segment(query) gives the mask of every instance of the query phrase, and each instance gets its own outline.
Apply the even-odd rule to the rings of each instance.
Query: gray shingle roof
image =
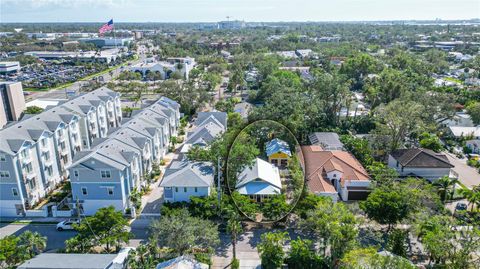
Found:
[[[428,149],[418,148],[413,148],[411,149],[399,149],[392,152],[391,156],[395,159],[404,167],[413,167],[436,168],[450,168],[454,167],[449,161],[446,155],[442,153],[437,153],[433,151]]]
[[[203,125],[207,119],[214,117],[219,123],[223,125],[224,129],[228,128],[227,127],[227,117],[228,119],[227,113],[223,112],[199,112],[196,120],[194,124],[197,126]]]
[[[214,175],[213,168],[212,164],[205,162],[174,161],[169,168],[166,169],[165,174],[160,186],[165,187],[209,187],[213,185],[214,179]]]
[[[119,95],[119,94],[104,87],[102,87],[94,91],[82,95],[63,103],[58,106],[48,109],[37,115],[34,115],[28,118],[10,125],[1,130],[0,131],[0,151],[12,155],[16,153],[19,149],[18,145],[24,142],[15,141],[7,142],[12,139],[34,142],[39,138],[38,132],[31,130],[36,130],[55,131],[58,126],[63,123],[68,124],[74,119],[79,116],[84,116],[89,111],[94,108],[91,102],[98,104],[101,102],[99,98],[101,96],[109,96],[113,97]]]
[[[17,268],[22,269],[107,269],[117,255],[115,254],[75,254],[71,253],[67,254],[55,253],[42,253],[25,262]]]

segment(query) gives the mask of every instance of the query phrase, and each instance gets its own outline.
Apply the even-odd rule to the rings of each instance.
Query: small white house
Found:
[[[209,195],[214,182],[214,172],[212,164],[205,162],[174,161],[166,171],[160,186],[164,188],[164,200],[167,202],[174,202],[189,201],[191,196],[203,197]]]
[[[281,194],[282,185],[280,177],[279,170],[276,166],[270,163],[259,158],[256,158],[255,162],[252,167],[245,167],[243,171],[239,174],[235,188],[240,194],[249,196],[253,199],[259,202],[265,197],[272,195]]]

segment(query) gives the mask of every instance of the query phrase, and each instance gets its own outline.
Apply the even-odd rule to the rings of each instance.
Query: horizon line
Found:
[[[246,23],[329,23],[333,22],[337,23],[346,22],[400,22],[412,21],[435,22],[464,21],[478,21],[480,24],[480,16],[479,18],[459,19],[443,19],[439,18],[431,19],[396,19],[386,20],[388,19],[370,20],[322,20],[316,21],[308,20],[302,21],[298,20],[282,21],[248,21],[239,19],[231,20],[229,21],[242,21]],[[119,23],[183,23],[187,24],[202,23],[215,23],[227,21],[228,20],[214,21],[117,21],[113,18],[114,22]],[[0,26],[3,24],[26,23],[91,23],[102,23],[106,21],[102,21],[43,21],[9,21],[5,22],[0,22]]]

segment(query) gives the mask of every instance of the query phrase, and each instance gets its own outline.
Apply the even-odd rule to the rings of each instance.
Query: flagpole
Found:
[[[113,33],[115,48],[117,51],[118,52],[117,46],[117,42],[115,34],[116,28],[114,25],[114,23],[111,24],[113,24]],[[113,22],[113,18],[112,21]]]

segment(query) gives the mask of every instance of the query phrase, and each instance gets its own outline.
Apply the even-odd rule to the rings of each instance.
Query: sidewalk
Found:
[[[12,222],[21,224],[36,223],[42,223],[49,224],[56,223],[54,224],[69,218],[61,217],[11,217],[3,217],[0,219],[0,223],[12,223]]]

